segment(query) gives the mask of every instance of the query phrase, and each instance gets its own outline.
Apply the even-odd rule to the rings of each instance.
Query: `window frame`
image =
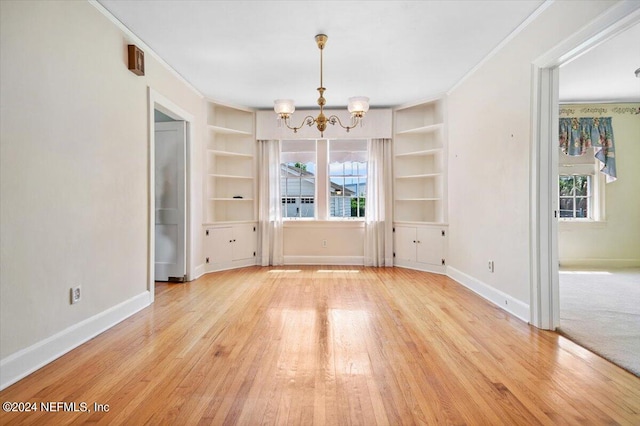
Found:
[[[331,178],[339,178],[346,179],[350,177],[353,178],[364,179],[364,184],[366,188],[368,175],[367,168],[369,167],[368,160],[368,152],[366,153],[364,174],[352,175],[344,174],[344,167],[342,175],[331,175],[330,167],[331,163],[331,142],[336,141],[355,140],[353,139],[344,139],[336,138],[327,140],[327,171],[326,182],[327,186],[326,205],[326,213],[328,220],[335,221],[353,221],[360,222],[365,220],[366,210],[366,190],[364,196],[356,195],[357,205],[356,210],[358,214],[357,216],[332,216],[331,207],[332,197],[336,197],[331,195]],[[360,200],[363,200],[364,204],[364,211],[362,216],[359,215],[359,210]],[[360,139],[354,139],[356,140],[365,142],[365,149],[357,152],[367,152],[367,145],[366,140]],[[348,197],[344,194],[340,196],[344,202],[345,199],[351,200],[348,202],[351,203],[352,197]],[[343,182],[343,191],[346,185]],[[347,162],[339,162],[343,164]]]
[[[283,155],[292,151],[283,151],[281,146],[281,151],[279,163],[281,168],[280,181],[280,200],[283,221],[293,221],[297,220],[308,221],[317,220],[318,214],[318,185],[319,181],[318,176],[318,145],[316,140],[314,140],[315,146],[313,161],[302,162],[298,160],[296,163],[304,164],[313,163],[316,172],[312,174],[312,177],[294,176],[284,176],[282,172],[282,167],[292,162],[283,162]],[[283,181],[288,181],[298,180],[300,189],[299,194],[284,193]],[[313,180],[313,184],[314,188],[313,195],[302,194],[302,182],[305,180]],[[300,205],[297,216],[287,216],[287,206],[290,204]],[[303,211],[301,206],[310,204],[313,204],[313,216],[301,216]],[[299,143],[309,142],[309,140],[288,140],[284,142]],[[313,151],[303,151],[309,153]]]
[[[605,179],[603,173],[597,172],[594,174],[583,174],[559,173],[557,181],[558,189],[557,199],[558,211],[558,221],[562,223],[588,223],[605,222]],[[560,217],[560,178],[564,176],[590,176],[590,188],[589,207],[591,214],[587,217],[583,218],[579,217]],[[579,196],[578,198],[583,198]]]
[[[578,156],[570,156],[562,152],[561,148],[558,147],[558,173],[556,181],[556,201],[558,218],[558,222],[564,225],[571,224],[584,224],[601,222],[605,222],[606,205],[605,190],[605,175],[599,171],[600,167],[600,163],[595,157],[596,150],[592,147],[588,148],[584,155]],[[591,212],[587,218],[565,217],[560,217],[560,178],[564,176],[590,176],[590,201],[589,208]]]
[[[367,140],[363,138],[353,139],[332,138],[334,139],[305,139],[295,140],[293,139],[281,140],[281,143],[286,142],[307,142],[311,141],[315,142],[315,193],[312,199],[315,201],[313,217],[290,216],[286,216],[285,209],[287,205],[286,201],[290,198],[298,197],[301,201],[312,198],[308,196],[284,194],[284,187],[280,187],[280,201],[283,208],[282,220],[287,222],[298,221],[327,221],[364,222],[365,216],[349,217],[337,217],[331,216],[331,201],[330,162],[330,141]],[[283,161],[283,153],[292,151],[281,151],[280,165],[286,164]],[[357,200],[365,200],[365,210],[366,208],[366,191],[364,196],[359,196]],[[365,170],[364,178],[366,183],[367,176]],[[281,173],[281,179],[285,178]],[[368,157],[366,163],[368,163]]]
[[[594,220],[594,201],[593,186],[594,176],[590,174],[559,174],[558,179],[558,209],[561,220],[576,221]],[[561,195],[560,187],[560,183],[563,178],[572,178],[572,189],[570,195]],[[562,216],[560,206],[563,199],[572,201],[572,216]],[[587,187],[586,194],[577,194],[575,190],[577,188],[576,179],[582,177],[586,178]],[[579,200],[586,199],[587,216],[577,216]]]

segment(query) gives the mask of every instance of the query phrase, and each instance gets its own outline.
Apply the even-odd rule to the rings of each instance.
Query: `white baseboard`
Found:
[[[204,264],[199,264],[194,270],[194,276],[192,277],[191,278],[192,281],[197,279],[204,275],[206,273]]]
[[[530,322],[530,309],[529,305],[506,294],[450,266],[447,267],[447,275],[451,278],[502,309],[512,314],[528,323]]]
[[[240,268],[243,267],[253,266],[257,265],[257,257],[253,257],[251,258],[227,262],[211,263],[203,265],[204,273],[207,273],[221,271]]]
[[[136,296],[70,327],[60,332],[0,360],[0,390],[4,389],[42,367],[84,343],[139,311],[150,305],[151,301],[150,292],[146,291]]]
[[[287,265],[351,265],[364,266],[364,256],[284,256],[284,264]]]
[[[640,259],[607,259],[589,258],[585,259],[575,258],[564,258],[566,259],[561,259],[559,263],[561,267],[572,268],[635,268],[640,267]]]
[[[447,265],[435,265],[423,263],[404,260],[395,260],[393,266],[416,270],[438,274],[447,275]]]

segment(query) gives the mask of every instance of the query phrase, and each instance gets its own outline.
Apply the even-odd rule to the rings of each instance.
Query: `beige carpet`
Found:
[[[560,270],[560,332],[582,346],[624,368],[640,377],[640,269],[623,269],[618,270]]]

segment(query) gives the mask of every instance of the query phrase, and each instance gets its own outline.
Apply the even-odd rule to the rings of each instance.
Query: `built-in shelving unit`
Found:
[[[394,113],[394,197],[395,265],[438,272],[445,272],[447,227],[446,176],[445,110],[443,97],[434,100],[398,107]]]
[[[211,224],[221,222],[243,222],[256,220],[256,143],[254,127],[255,115],[252,111],[210,102],[208,106],[208,143],[206,155],[206,223]]]
[[[398,108],[395,112],[394,145],[395,167],[395,220],[412,222],[443,223],[445,210],[444,193],[445,181],[444,170],[445,166],[444,143],[444,116],[442,100],[436,100],[429,102]]]
[[[203,248],[205,272],[209,272],[255,264],[257,243],[257,175],[255,125],[255,113],[249,109],[234,107],[208,101],[207,122],[208,141],[206,146],[205,181],[205,215]]]

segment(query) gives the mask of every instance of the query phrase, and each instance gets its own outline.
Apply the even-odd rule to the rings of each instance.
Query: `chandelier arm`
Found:
[[[328,122],[332,125],[338,124],[348,132],[352,129],[356,127],[360,120],[360,118],[358,117],[352,117],[352,122],[350,126],[347,126],[343,125],[339,117],[335,115],[331,115],[328,119]]]
[[[304,118],[301,123],[300,126],[296,127],[291,127],[289,124],[290,118],[288,117],[283,120],[287,128],[288,128],[294,131],[294,133],[298,133],[296,132],[301,129],[305,124],[309,126],[311,126],[316,122],[315,118],[309,115],[305,117]]]

